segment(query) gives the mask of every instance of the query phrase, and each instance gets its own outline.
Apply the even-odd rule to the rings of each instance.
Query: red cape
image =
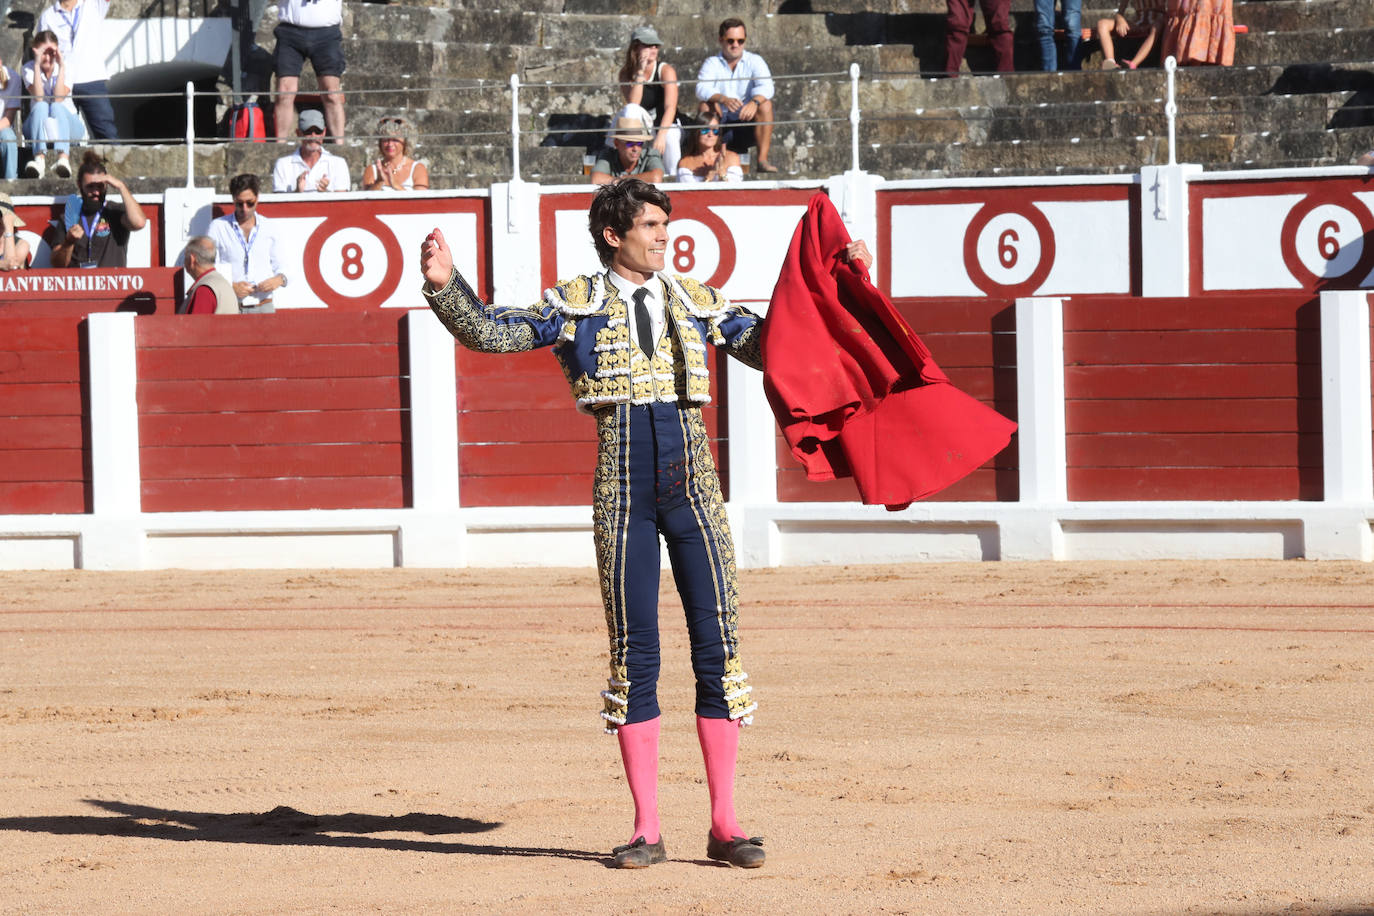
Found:
[[[1017,425],[953,386],[887,298],[872,285],[865,269],[844,259],[850,237],[828,196],[818,191],[796,229],[761,331],[765,391],[784,438],[812,481],[853,475],[863,502],[898,510],[961,479],[1005,447]]]

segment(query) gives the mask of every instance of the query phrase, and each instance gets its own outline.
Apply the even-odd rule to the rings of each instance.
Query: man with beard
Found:
[[[104,160],[95,151],[87,151],[77,173],[78,194],[69,197],[64,214],[65,237],[51,249],[52,267],[121,268],[126,266],[127,248],[130,233],[146,226],[146,218],[140,206],[124,183],[106,171]],[[122,203],[107,202],[107,193],[111,189],[120,195]]]

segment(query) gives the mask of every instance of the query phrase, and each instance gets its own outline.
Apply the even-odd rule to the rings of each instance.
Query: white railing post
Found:
[[[859,94],[859,85],[860,65],[855,62],[850,65],[851,91],[851,108],[849,117],[851,126],[851,153],[852,157],[851,168],[852,172],[858,172],[860,168],[859,155],[859,127],[860,123]]]
[[[186,84],[186,120],[187,178],[186,185],[188,189],[194,188],[194,145],[195,141],[194,126],[194,83],[189,80]]]
[[[516,181],[520,180],[519,145],[520,126],[519,121],[519,79],[518,74],[513,73],[510,78],[512,106],[511,136],[512,140],[512,179]]]
[[[1178,110],[1175,94],[1175,73],[1177,69],[1176,57],[1170,56],[1165,60],[1165,66],[1167,77],[1167,99],[1165,111],[1168,127],[1168,165],[1176,165],[1176,121]]]

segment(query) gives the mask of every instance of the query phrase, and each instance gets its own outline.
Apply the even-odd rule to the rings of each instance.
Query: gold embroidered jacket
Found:
[[[762,319],[750,310],[730,303],[720,291],[684,276],[658,274],[665,287],[665,328],[651,360],[631,341],[626,304],[605,274],[580,276],[548,289],[540,302],[525,309],[484,304],[455,269],[444,288],[434,292],[427,283],[423,293],[435,313],[462,345],[481,352],[520,352],[550,345],[567,378],[579,410],[586,412],[615,403],[680,402],[702,404],[710,401],[705,343],[721,346],[750,367],[761,368],[759,337]]]

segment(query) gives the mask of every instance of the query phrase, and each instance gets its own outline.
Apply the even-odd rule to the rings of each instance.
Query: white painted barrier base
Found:
[[[1374,504],[1334,507],[1318,502],[1161,502],[1153,503],[1091,503],[1031,506],[1011,503],[931,503],[893,512],[850,504],[804,503],[732,508],[739,564],[746,568],[799,565],[1006,560],[1309,559],[1374,561]],[[365,510],[143,514],[114,519],[89,516],[0,516],[0,569],[320,568],[594,566],[589,506],[462,509],[446,517],[410,510]]]

